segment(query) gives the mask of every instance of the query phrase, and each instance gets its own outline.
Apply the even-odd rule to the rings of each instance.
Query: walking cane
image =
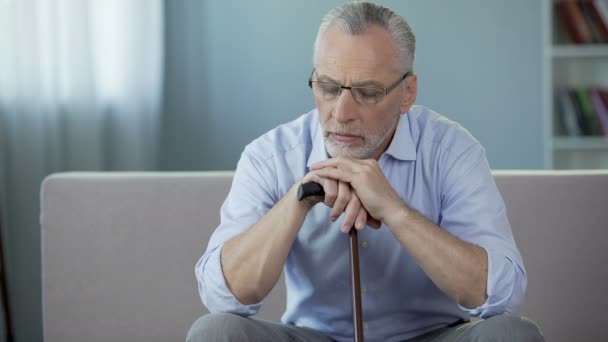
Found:
[[[7,342],[14,342],[14,336],[12,328],[11,314],[11,310],[8,295],[8,291],[6,263],[5,263],[3,247],[4,242],[2,238],[3,231],[2,222],[3,219],[2,214],[2,209],[0,206],[0,289],[1,301],[3,308],[4,319],[5,327],[5,338]]]
[[[360,281],[359,262],[357,229],[353,226],[349,232],[350,240],[349,248],[351,272],[351,280],[353,304],[353,321],[355,328],[355,342],[363,342],[362,315]],[[311,182],[300,185],[298,189],[298,200],[300,201],[307,197],[316,196],[324,196],[325,194],[322,186],[314,182]]]

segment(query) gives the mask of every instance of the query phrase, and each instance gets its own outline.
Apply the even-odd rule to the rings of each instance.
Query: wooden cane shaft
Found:
[[[355,342],[364,342],[363,333],[363,327],[360,282],[360,274],[357,230],[353,227],[350,231],[350,243],[349,247],[350,253],[351,277],[353,304],[353,321],[355,328]]]

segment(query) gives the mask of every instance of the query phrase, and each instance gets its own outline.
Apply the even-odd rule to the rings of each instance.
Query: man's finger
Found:
[[[355,224],[355,228],[358,230],[360,230],[364,229],[367,222],[367,219],[368,215],[366,210],[364,209],[366,208],[361,207],[359,210]]]
[[[311,165],[310,170],[316,170],[329,167],[337,168],[346,171],[352,172],[356,172],[360,168],[362,161],[355,159],[343,157],[336,157],[338,158],[333,158],[323,161]]]
[[[338,183],[336,180],[329,177],[321,177],[321,184],[323,188],[325,193],[324,202],[328,207],[333,207],[338,194]]]
[[[317,169],[319,170],[314,170],[314,173],[321,177],[329,178],[337,180],[348,183],[352,183],[353,177],[352,173],[331,167],[326,167],[328,168]]]
[[[351,191],[351,199],[346,208],[344,212],[344,218],[343,223],[340,230],[344,233],[348,233],[352,227],[356,224],[357,215],[362,207],[360,201],[354,192],[355,191]]]
[[[349,203],[351,199],[351,195],[350,186],[346,183],[342,182],[338,182],[338,194],[336,200],[334,201],[333,208],[330,214],[330,221],[334,221],[342,214]]]

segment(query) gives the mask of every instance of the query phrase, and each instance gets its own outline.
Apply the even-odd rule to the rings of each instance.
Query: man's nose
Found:
[[[341,93],[336,100],[336,102],[333,115],[336,121],[343,123],[353,120],[358,104],[355,102],[354,98],[350,89],[342,89]]]

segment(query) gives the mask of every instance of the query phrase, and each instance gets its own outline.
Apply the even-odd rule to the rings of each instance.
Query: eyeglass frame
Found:
[[[313,82],[335,85],[340,87],[340,91],[334,100],[337,100],[341,95],[344,89],[346,89],[352,92],[352,88],[371,88],[368,86],[345,86],[337,83],[333,83],[320,81],[313,81],[312,78],[317,68],[313,68],[308,83],[310,88],[314,90],[313,86]],[[375,103],[376,104],[382,101],[382,99],[398,86],[401,82],[405,80],[408,76],[412,74],[411,71],[408,71],[399,79],[389,86],[384,88],[380,87],[372,86],[382,90],[383,88],[384,92],[382,98]],[[357,104],[360,104],[354,95],[353,98]]]

